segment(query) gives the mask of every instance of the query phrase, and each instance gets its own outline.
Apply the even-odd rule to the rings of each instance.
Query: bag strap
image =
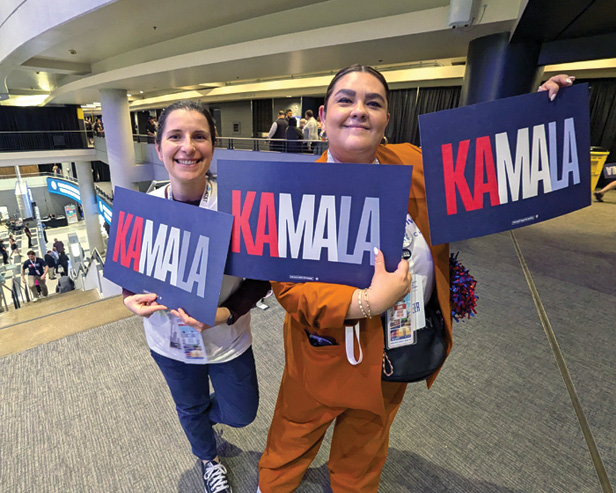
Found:
[[[363,352],[361,346],[359,334],[359,321],[353,326],[345,326],[345,342],[347,358],[350,364],[354,366],[362,362],[363,358]],[[359,350],[359,358],[357,359],[355,358],[354,349],[354,339],[356,339]]]

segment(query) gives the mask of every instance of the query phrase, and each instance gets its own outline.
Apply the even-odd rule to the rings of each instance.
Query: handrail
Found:
[[[267,138],[228,137],[223,136],[217,137],[216,147],[231,149],[261,151],[262,148],[268,152],[290,153],[311,154],[321,154],[328,146],[328,142],[321,140],[306,140],[302,139],[294,140]],[[296,151],[288,151],[289,147]],[[240,146],[247,143],[249,145]],[[241,144],[236,146],[237,143]]]
[[[78,129],[76,130],[41,130],[19,131],[12,130],[0,132],[0,152],[27,151],[44,150],[89,149],[88,131]]]
[[[59,179],[64,179],[73,183],[78,184],[78,180],[71,176],[58,175],[53,173],[45,172],[41,173],[41,174],[53,176],[57,177]],[[111,203],[113,203],[113,199],[111,196],[94,184],[94,187],[97,193],[104,197],[106,199]]]
[[[71,279],[76,279],[81,272],[84,276],[84,277],[88,275],[92,263],[96,260],[104,267],[105,262],[103,258],[96,248],[93,248],[89,258],[85,259],[84,262],[81,262],[77,270],[71,269]],[[87,262],[87,267],[83,267],[85,262]]]
[[[48,176],[69,181],[73,183],[78,184],[78,180],[73,177],[69,175],[61,175],[56,173],[44,171],[44,172],[21,174],[21,178],[34,177],[44,177]],[[112,203],[113,199],[110,195],[100,188],[94,184],[96,192]],[[8,179],[17,178],[17,174],[9,174],[5,175],[0,175],[0,179]]]
[[[4,281],[0,281],[0,286],[1,286],[5,289],[10,292],[12,297],[13,303],[16,309],[19,308],[19,301],[15,299],[15,296],[12,290],[12,289],[7,286],[6,285],[6,281],[2,280]],[[6,311],[8,311],[8,305],[6,301],[6,298],[3,291],[0,290],[0,294],[2,294],[1,298],[4,303],[4,308],[5,306]],[[0,306],[1,308],[1,303]]]

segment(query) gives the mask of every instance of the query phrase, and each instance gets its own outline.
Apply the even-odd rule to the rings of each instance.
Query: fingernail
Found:
[[[556,94],[554,94],[550,96],[550,101],[554,101],[555,97],[556,99]]]
[[[572,84],[573,82],[571,78],[567,78],[566,81],[568,84]]]
[[[376,256],[379,252],[378,248],[377,247],[373,247],[373,251]]]

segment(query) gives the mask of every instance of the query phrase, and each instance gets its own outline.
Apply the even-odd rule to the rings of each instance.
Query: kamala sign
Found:
[[[171,309],[182,308],[191,316],[207,325],[213,325],[220,291],[233,218],[229,215],[116,187],[108,250],[103,276],[135,293],[153,292],[158,295],[157,301]]]
[[[346,284],[361,287],[368,286],[372,277],[374,261],[373,246],[383,250],[388,271],[395,270],[400,260],[412,170],[410,166],[316,163],[241,161],[220,160],[218,168],[218,192],[219,210],[232,214],[234,218],[231,246],[226,273],[256,279],[296,282],[315,281]]]
[[[512,229],[550,219],[590,205],[590,151],[588,85],[582,84],[561,89],[555,101],[549,101],[546,93],[530,94],[419,116],[431,238],[434,245]]]

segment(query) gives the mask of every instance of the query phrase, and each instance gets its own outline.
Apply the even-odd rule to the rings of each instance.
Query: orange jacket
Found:
[[[355,287],[342,285],[312,282],[308,283],[271,283],[277,299],[287,312],[284,324],[284,340],[287,371],[292,378],[303,383],[307,393],[322,404],[332,407],[363,409],[383,416],[384,410],[381,387],[382,358],[384,347],[384,336],[380,317],[360,320],[360,340],[363,351],[363,361],[354,367],[346,360],[344,318],[348,310]],[[410,144],[379,146],[377,160],[383,164],[400,164],[413,165],[412,183],[408,206],[408,211],[430,246],[434,262],[437,297],[445,318],[447,352],[451,351],[452,339],[450,310],[449,267],[449,245],[431,246],[430,242],[421,151]],[[336,338],[338,346],[313,347],[309,343],[304,329]],[[434,381],[438,371],[427,379],[428,388]],[[318,161],[326,161],[325,153]]]

